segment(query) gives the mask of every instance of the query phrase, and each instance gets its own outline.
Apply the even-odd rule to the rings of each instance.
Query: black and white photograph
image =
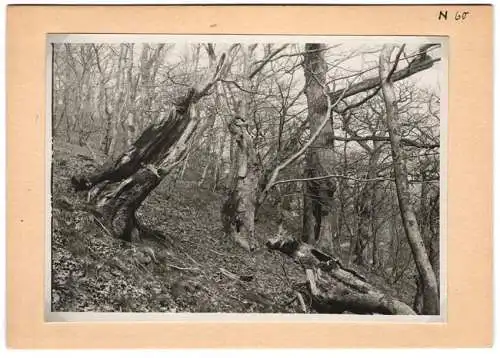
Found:
[[[361,317],[423,316],[443,319],[446,309],[446,221],[446,175],[447,43],[446,37],[172,35],[50,35],[47,42],[48,127],[47,172],[51,179],[47,191],[48,213],[47,256],[47,305],[49,313],[156,313],[163,317],[190,314],[221,316],[225,314],[280,314],[284,316]]]

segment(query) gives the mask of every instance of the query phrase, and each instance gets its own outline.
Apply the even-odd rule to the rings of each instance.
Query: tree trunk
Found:
[[[440,270],[439,263],[439,228],[436,229],[433,223],[433,211],[439,216],[439,191],[432,194],[430,184],[425,182],[426,178],[425,170],[421,170],[421,177],[424,182],[421,184],[420,203],[418,215],[420,219],[419,223],[421,231],[432,267],[435,274],[438,286],[439,288],[439,274]],[[422,284],[418,276],[415,279],[417,287],[417,291],[415,297],[415,303],[418,308],[417,312],[421,311],[423,299],[423,295]],[[421,169],[426,169],[423,165]]]
[[[109,119],[109,129],[107,133],[106,154],[109,155],[113,155],[117,141],[118,125],[121,121],[125,99],[125,94],[123,80],[124,75],[123,70],[124,63],[128,52],[128,48],[125,44],[121,44],[120,47],[120,55],[119,55],[117,71],[115,75],[115,78],[113,103],[107,111],[111,116]]]
[[[140,75],[138,73],[135,77],[133,73],[134,59],[134,43],[129,44],[129,55],[127,69],[128,96],[127,101],[127,114],[126,119],[124,124],[125,132],[125,142],[127,147],[131,146],[135,138],[137,132],[137,128],[136,121],[138,120],[137,115],[136,101],[137,93],[137,88]]]
[[[102,150],[105,154],[110,153],[111,138],[112,138],[113,133],[112,128],[113,130],[113,124],[112,120],[113,120],[111,113],[109,109],[107,101],[105,101],[105,106],[103,116],[105,124],[104,134],[101,145]],[[107,98],[107,94],[105,97]]]
[[[221,127],[217,134],[217,140],[216,142],[218,147],[217,150],[217,154],[214,160],[214,176],[213,191],[221,189],[225,189],[222,182],[224,178],[223,164],[224,148],[224,144],[226,135],[224,127]]]
[[[364,277],[355,271],[344,267],[338,259],[323,252],[308,244],[296,241],[289,237],[277,237],[269,240],[266,244],[269,249],[280,251],[291,257],[304,268],[307,279],[307,283],[305,287],[305,294],[309,296],[312,308],[319,313],[345,313],[368,314],[409,315],[415,315],[415,313],[408,305],[385,294],[368,283]]]
[[[429,260],[424,243],[419,229],[414,210],[410,201],[410,195],[407,174],[407,170],[403,158],[403,153],[401,147],[401,127],[396,102],[396,98],[393,83],[391,79],[391,65],[390,58],[394,47],[391,45],[385,45],[380,55],[380,66],[379,71],[382,89],[386,110],[386,120],[391,143],[393,165],[398,201],[404,229],[412,251],[422,285],[423,293],[423,314],[435,315],[439,314],[439,295],[436,277]]]
[[[188,143],[193,137],[199,122],[190,116],[190,105],[194,100],[195,90],[191,89],[176,108],[172,109],[167,119],[157,125],[150,125],[134,143],[120,156],[114,161],[107,164],[89,177],[73,177],[71,181],[75,190],[90,190],[89,195],[95,205],[95,212],[96,216],[112,235],[127,241],[134,240],[140,234],[144,234],[149,231],[138,223],[135,213],[147,196],[175,166],[180,161],[185,157]]]
[[[244,248],[249,251],[253,251],[259,246],[255,237],[255,217],[257,205],[258,187],[261,172],[258,160],[254,141],[248,130],[249,120],[251,113],[253,113],[252,100],[247,93],[243,92],[239,98],[233,101],[235,116],[228,128],[237,146],[237,154],[235,163],[237,171],[232,187],[227,199],[222,208],[222,217],[225,231],[231,238],[235,242]],[[249,90],[251,86],[251,82],[248,77],[249,69],[249,61],[256,46],[251,45],[246,48],[241,49],[243,56],[243,62],[242,66],[244,75],[243,86]]]
[[[333,235],[332,228],[333,220],[335,184],[333,180],[323,180],[319,181],[308,181],[305,185],[303,226],[303,242],[314,243],[320,248],[330,253],[333,251]],[[327,67],[324,56],[325,44],[306,44],[306,53],[303,66],[306,84],[305,89],[308,108],[308,120],[311,134],[315,132],[327,114],[328,108],[326,81]],[[330,122],[322,130],[313,145],[309,147],[306,156],[306,177],[314,177],[331,174],[335,165],[335,157],[333,147],[333,128]]]
[[[154,83],[156,75],[157,67],[165,45],[160,43],[155,49],[151,48],[149,44],[144,44],[141,54],[140,61],[141,82],[142,94],[142,111],[143,121],[149,125],[153,120],[153,109],[155,101]]]
[[[365,249],[372,242],[372,257],[377,255],[373,254],[376,250],[376,242],[373,241],[375,234],[373,227],[374,208],[378,183],[374,181],[368,181],[364,185],[358,198],[356,209],[359,218],[358,231],[355,247],[353,252],[354,254],[353,262],[358,265],[364,266],[366,265],[365,254]],[[374,146],[374,149],[369,154],[370,156],[368,166],[368,171],[366,177],[369,180],[375,178],[377,175],[377,166],[381,151]]]
[[[233,187],[229,194],[228,198],[222,208],[222,217],[225,232],[236,242],[249,251],[255,250],[258,246],[255,236],[255,213],[257,202],[257,193],[260,175],[260,170],[252,138],[248,132],[246,121],[237,116],[230,126],[230,131],[238,147],[238,164],[237,173]]]

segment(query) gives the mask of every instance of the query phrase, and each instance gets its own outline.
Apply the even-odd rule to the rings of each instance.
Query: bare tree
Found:
[[[431,265],[418,225],[415,213],[410,200],[410,194],[408,184],[408,176],[401,148],[401,126],[399,120],[395,94],[393,83],[391,77],[404,47],[401,47],[396,58],[396,64],[391,66],[391,55],[395,47],[390,45],[385,45],[380,54],[380,78],[386,109],[386,121],[391,142],[393,167],[399,206],[405,232],[412,250],[415,261],[423,287],[423,314],[439,314],[439,295],[436,277]]]
[[[323,180],[319,181],[308,181],[305,186],[304,203],[303,241],[313,244],[328,252],[333,252],[333,233],[332,229],[333,221],[334,203],[333,199],[336,188],[334,180]],[[304,59],[305,93],[307,98],[308,112],[308,121],[312,133],[318,128],[325,117],[329,115],[329,110],[327,93],[326,80],[327,67],[324,52],[327,46],[323,44],[306,44]],[[313,178],[333,173],[336,164],[336,160],[333,147],[333,141],[334,131],[332,123],[327,123],[317,137],[313,145],[307,150],[305,173],[307,177]]]

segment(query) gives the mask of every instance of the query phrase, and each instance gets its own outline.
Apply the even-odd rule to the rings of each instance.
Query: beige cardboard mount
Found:
[[[23,348],[45,347],[49,348],[216,347],[429,347],[489,346],[492,341],[492,78],[492,6],[426,6],[9,6],[7,19],[7,319],[8,346]],[[278,319],[254,321],[238,320],[171,322],[126,321],[118,322],[46,322],[44,314],[47,212],[46,207],[46,191],[48,180],[46,153],[50,142],[46,130],[47,96],[46,47],[48,34],[187,34],[362,35],[448,36],[448,103],[446,172],[447,197],[446,268],[446,322],[352,322],[304,320],[298,322]],[[448,19],[439,18],[440,11],[448,11]],[[468,12],[466,19],[455,19],[464,12]]]

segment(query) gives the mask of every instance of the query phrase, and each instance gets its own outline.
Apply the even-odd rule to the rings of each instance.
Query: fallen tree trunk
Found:
[[[416,313],[406,304],[389,296],[368,283],[362,275],[353,270],[344,267],[338,259],[325,253],[306,243],[300,242],[292,238],[277,237],[269,240],[266,244],[269,249],[279,251],[291,257],[304,268],[307,279],[306,293],[310,298],[311,307],[318,313],[338,313],[401,315],[415,315]]]

